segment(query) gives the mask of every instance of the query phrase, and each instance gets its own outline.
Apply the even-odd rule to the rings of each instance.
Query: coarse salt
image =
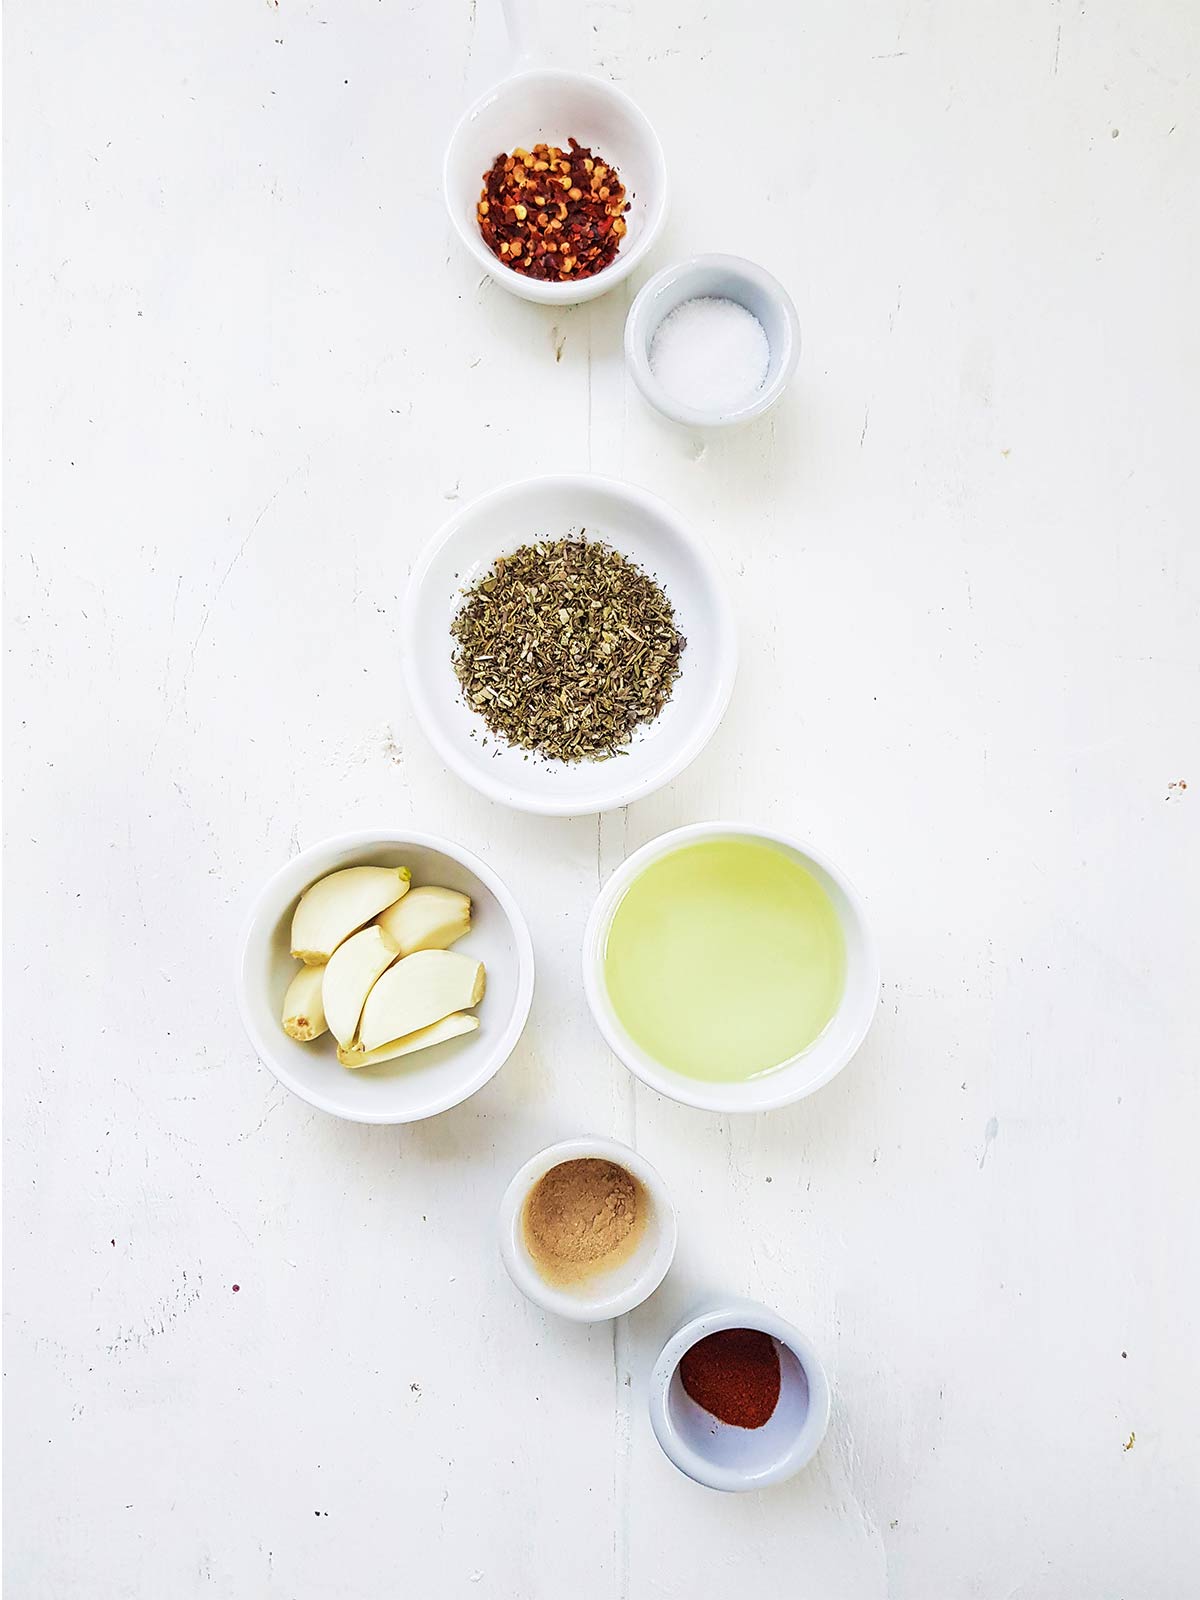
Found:
[[[666,316],[655,331],[649,350],[650,370],[673,399],[696,410],[716,414],[736,410],[749,403],[766,379],[770,360],[769,343],[761,323],[749,310],[731,299],[704,296],[685,301]]]

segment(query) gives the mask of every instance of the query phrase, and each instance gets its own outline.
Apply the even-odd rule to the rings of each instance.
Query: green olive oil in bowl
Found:
[[[650,862],[626,889],[610,920],[603,958],[604,985],[617,1020],[635,1045],[669,1071],[706,1082],[739,1082],[762,1076],[810,1048],[837,1013],[846,983],[846,944],[837,912],[823,885],[795,856],[768,841],[746,837],[722,837],[687,844]]]

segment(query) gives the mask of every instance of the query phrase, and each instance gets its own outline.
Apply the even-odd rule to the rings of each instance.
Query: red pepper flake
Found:
[[[476,214],[484,241],[498,258],[519,273],[538,280],[557,282],[592,277],[614,260],[627,227],[624,214],[631,208],[617,170],[571,137],[566,150],[543,144],[498,155],[485,178]]]
[[[683,1388],[695,1403],[725,1424],[745,1428],[759,1428],[769,1420],[778,1402],[781,1384],[779,1356],[774,1342],[765,1332],[749,1329],[725,1329],[700,1340],[684,1354],[679,1367]]]

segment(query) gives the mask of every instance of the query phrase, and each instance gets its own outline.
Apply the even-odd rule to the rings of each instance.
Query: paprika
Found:
[[[774,1412],[780,1395],[781,1379],[779,1355],[772,1337],[758,1330],[734,1328],[718,1331],[697,1342],[683,1355],[679,1368],[683,1389],[698,1406],[728,1425],[751,1429],[763,1426]]]

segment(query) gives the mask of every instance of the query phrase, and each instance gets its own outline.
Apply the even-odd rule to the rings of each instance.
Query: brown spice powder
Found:
[[[618,1265],[632,1255],[645,1228],[647,1207],[643,1187],[621,1166],[603,1159],[585,1158],[559,1164],[543,1176],[527,1197],[521,1218],[525,1244],[537,1268],[549,1282],[571,1285]]]

